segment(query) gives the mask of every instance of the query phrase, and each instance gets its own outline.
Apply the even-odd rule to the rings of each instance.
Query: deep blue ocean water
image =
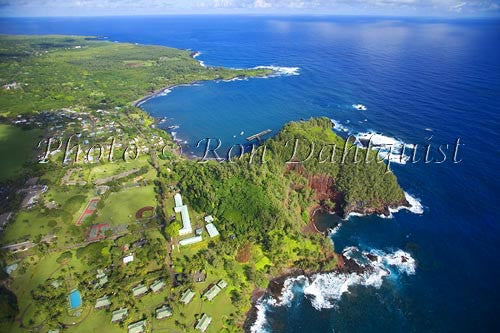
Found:
[[[376,217],[350,217],[332,237],[338,251],[353,245],[363,250],[406,251],[416,260],[415,274],[404,274],[395,269],[378,287],[354,285],[327,309],[317,310],[299,283],[293,289],[295,297],[284,307],[268,307],[263,328],[277,332],[446,332],[493,331],[500,323],[499,204],[500,139],[500,21],[463,21],[381,18],[291,17],[196,17],[144,17],[28,19],[0,19],[0,33],[101,35],[117,41],[164,45],[201,51],[199,59],[207,64],[234,67],[252,67],[262,65],[299,67],[299,75],[228,82],[205,82],[195,86],[174,88],[170,94],[147,101],[142,107],[155,116],[169,118],[164,126],[178,125],[177,138],[187,141],[186,152],[195,151],[193,144],[206,137],[219,137],[226,146],[243,141],[244,136],[269,128],[276,132],[287,121],[316,116],[330,116],[352,133],[375,131],[411,144],[454,144],[458,137],[464,145],[459,150],[460,163],[394,165],[393,169],[405,191],[418,198],[424,207],[424,213],[419,215],[402,210],[389,220]],[[351,106],[356,103],[366,104],[368,111],[358,111]]]

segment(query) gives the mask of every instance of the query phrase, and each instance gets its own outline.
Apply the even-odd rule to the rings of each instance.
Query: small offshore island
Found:
[[[314,230],[314,212],[333,212],[343,217],[352,213],[389,215],[391,210],[409,204],[393,173],[387,172],[385,164],[375,162],[375,151],[359,150],[374,158],[368,163],[354,163],[350,152],[341,164],[342,149],[347,143],[333,132],[331,119],[320,118],[288,123],[277,135],[266,141],[266,161],[250,161],[248,154],[229,163],[198,163],[179,154],[178,146],[166,132],[155,127],[155,120],[136,105],[171,86],[206,80],[215,80],[274,75],[273,70],[264,68],[238,70],[203,66],[186,50],[103,41],[93,37],[69,36],[0,36],[1,57],[0,132],[2,160],[0,188],[3,198],[0,207],[1,241],[0,332],[49,331],[87,332],[98,329],[107,332],[180,331],[235,332],[250,330],[255,317],[255,303],[266,291],[278,298],[285,279],[293,276],[335,271],[355,273],[365,269],[344,254],[335,253],[330,240]],[[337,147],[333,160],[326,163],[315,157],[303,163],[286,163],[292,151],[285,143],[298,139],[313,142],[318,146]],[[296,156],[307,156],[307,146],[300,146]],[[50,137],[59,138],[61,144],[48,147]]]

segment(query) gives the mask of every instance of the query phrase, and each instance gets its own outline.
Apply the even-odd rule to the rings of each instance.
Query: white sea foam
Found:
[[[371,131],[354,134],[356,138],[358,146],[366,147],[370,141],[370,146],[374,149],[378,151],[380,158],[388,160],[392,163],[405,164],[409,161],[410,158],[408,154],[415,146],[411,144],[407,144],[401,140],[395,138]]]
[[[361,213],[355,212],[351,212],[342,220],[349,220],[351,216],[352,217],[362,217],[366,215]]]
[[[196,52],[192,55],[192,58],[195,59],[201,55],[202,53],[198,51]],[[207,67],[203,61],[199,60],[197,60],[199,64],[203,67]]]
[[[364,286],[378,288],[383,284],[384,278],[391,274],[391,269],[395,269],[400,273],[411,275],[415,274],[416,268],[416,263],[413,257],[408,253],[399,249],[395,251],[387,253],[381,250],[360,251],[357,247],[348,247],[343,251],[343,255],[347,258],[355,261],[365,269],[362,273],[342,273],[336,272],[316,274],[309,278],[302,276],[291,278],[285,281],[282,295],[279,301],[274,301],[268,298],[259,305],[265,306],[281,306],[288,305],[293,297],[289,294],[294,294],[293,288],[301,287],[302,292],[311,303],[312,306],[318,310],[335,307],[343,294],[351,292],[348,290],[354,286]],[[258,314],[259,326],[253,325],[256,327],[263,327]],[[263,332],[258,330],[252,330],[252,332]]]
[[[285,76],[300,75],[299,70],[300,72],[300,67],[291,67],[271,66],[258,66],[253,68],[258,69],[270,69],[274,71],[274,74],[270,75],[271,76]]]
[[[410,207],[402,206],[395,208],[388,208],[392,216],[392,214],[404,209],[409,211],[415,214],[421,215],[424,211],[423,205],[421,203],[420,199],[417,198],[413,196],[406,192],[404,192],[405,198],[408,202],[410,205]]]
[[[342,225],[342,223],[338,223],[335,227],[330,230],[329,235],[330,236],[332,236],[336,234],[340,229]]]
[[[267,323],[266,316],[266,302],[267,301],[263,300],[256,305],[257,314],[256,315],[256,319],[250,329],[250,332],[255,333],[260,333],[269,332],[266,328]]]
[[[159,96],[165,96],[172,92],[172,90],[167,88],[168,89],[163,90],[162,92],[157,95]]]
[[[334,126],[334,129],[340,132],[340,131],[345,132],[349,132],[350,130],[345,126],[340,123],[341,122],[334,119],[330,119]]]

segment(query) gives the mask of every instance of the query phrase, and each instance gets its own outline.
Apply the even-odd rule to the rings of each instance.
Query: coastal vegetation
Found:
[[[355,162],[355,146],[334,134],[331,120],[324,118],[288,123],[276,136],[265,143],[266,153],[250,154],[226,163],[212,161],[201,163],[181,156],[175,143],[167,133],[156,128],[156,121],[134,105],[139,99],[167,86],[195,81],[267,75],[272,72],[266,69],[237,70],[202,66],[185,50],[109,42],[92,37],[70,36],[1,36],[0,41],[0,75],[3,87],[0,93],[0,141],[8,143],[5,153],[11,164],[2,164],[1,190],[6,199],[0,207],[0,216],[6,221],[0,237],[3,248],[0,254],[2,286],[0,290],[0,331],[16,332],[61,329],[70,332],[86,332],[99,329],[108,332],[122,332],[133,322],[146,319],[148,330],[192,331],[204,312],[214,319],[206,332],[237,332],[242,330],[245,317],[251,306],[251,296],[266,288],[270,279],[294,269],[310,272],[331,270],[336,267],[338,258],[329,239],[311,230],[314,207],[344,215],[351,212],[384,213],[388,207],[405,204],[404,194],[393,175],[371,150],[361,149],[358,154],[369,157],[370,163]],[[43,137],[81,134],[74,143],[89,146],[118,139],[114,150],[104,143],[109,160],[79,156],[77,148],[70,150],[71,159],[64,158],[63,149],[55,149],[45,156],[43,149],[36,150],[36,157],[47,163],[35,163],[29,153],[43,133]],[[179,246],[181,219],[174,211],[174,196],[179,192],[190,213],[193,230],[203,232],[203,241],[187,246]],[[157,292],[149,290],[141,297],[132,296],[131,290],[140,285],[150,286],[161,280],[166,286]],[[228,284],[211,302],[201,296],[220,279]],[[81,292],[83,303],[78,309],[69,308],[68,295],[74,288]],[[134,145],[140,153],[138,158],[125,161],[120,157],[129,145]],[[203,230],[209,215],[221,235],[208,237]],[[128,317],[119,323],[111,323],[112,311],[128,308]],[[154,311],[164,304],[172,309],[172,317],[158,320]],[[94,306],[102,296],[110,296],[111,304],[104,310]],[[189,304],[179,302],[188,288],[196,294]],[[142,210],[153,212],[145,218],[139,214]],[[309,159],[312,142],[315,147],[314,157]]]

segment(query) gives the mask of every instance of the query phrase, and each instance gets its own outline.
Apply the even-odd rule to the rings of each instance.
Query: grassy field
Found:
[[[72,187],[65,188],[65,192],[55,187],[50,189],[44,196],[45,200],[50,201],[54,200],[58,204],[60,208],[51,210],[38,206],[29,210],[23,210],[18,213],[2,234],[1,239],[3,243],[7,244],[22,240],[32,240],[39,235],[44,236],[48,234],[58,234],[58,242],[71,242],[70,237],[64,237],[73,226],[81,206],[89,199],[93,191]]]
[[[154,186],[149,186],[135,187],[124,189],[118,192],[111,193],[104,203],[104,208],[98,211],[96,221],[98,223],[110,223],[111,225],[126,224],[137,221],[135,219],[135,213],[141,208],[145,206],[156,206],[156,201],[155,197]]]
[[[113,163],[104,163],[100,165],[94,165],[90,171],[87,179],[82,179],[90,182],[102,178],[113,176],[132,169],[139,168],[149,165],[148,160],[150,159],[146,156],[141,156],[136,160],[132,160],[125,162],[119,160]]]
[[[17,127],[8,125],[0,124],[0,181],[8,179],[21,173],[23,164],[32,157],[37,143],[37,140],[41,133],[41,130],[23,130]]]

